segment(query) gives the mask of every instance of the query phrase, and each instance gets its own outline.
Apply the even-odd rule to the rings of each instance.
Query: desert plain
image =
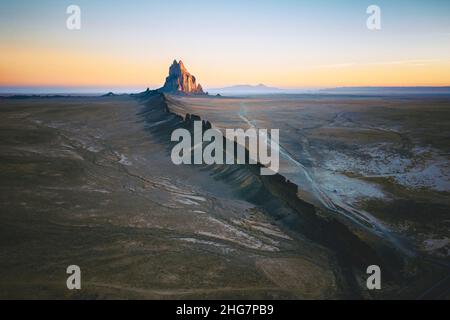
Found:
[[[450,298],[450,171],[449,167],[450,97],[440,95],[368,96],[346,95],[278,95],[235,97],[185,97],[156,93],[138,95],[94,96],[5,97],[0,99],[0,199],[0,298],[105,299],[242,298],[246,299],[431,298]],[[279,175],[272,178],[261,177],[252,165],[174,165],[170,159],[170,134],[177,127],[189,127],[185,120],[187,114],[195,115],[219,128],[280,128],[281,165]],[[383,272],[383,288],[371,292],[366,287],[366,267],[372,264],[380,265]],[[80,266],[82,273],[82,290],[69,291],[66,286],[66,267],[74,264]]]

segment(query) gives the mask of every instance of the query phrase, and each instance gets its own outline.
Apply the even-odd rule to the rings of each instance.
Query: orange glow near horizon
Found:
[[[389,61],[370,63],[324,65],[317,61],[308,65],[299,64],[292,66],[289,61],[271,66],[266,63],[262,69],[257,63],[247,64],[231,59],[226,63],[215,63],[212,59],[203,63],[193,58],[192,65],[187,58],[185,63],[189,71],[194,74],[202,85],[207,88],[239,84],[252,84],[263,83],[267,85],[285,88],[308,87],[363,86],[450,86],[450,61],[407,61]],[[77,52],[63,49],[57,50],[53,49],[25,47],[0,47],[1,54],[0,67],[0,86],[36,86],[121,87],[153,87],[162,85],[167,74],[169,65],[174,57],[169,57],[163,61],[151,59],[129,59],[125,56],[115,55],[107,55],[103,53]]]
[[[182,59],[188,69],[205,89],[241,84],[260,84],[282,88],[312,88],[344,86],[450,86],[450,26],[448,17],[450,2],[410,0],[406,2],[379,0],[381,10],[381,29],[374,31],[367,27],[367,2],[353,0],[331,1],[257,0],[241,1],[237,0],[217,1],[197,0],[188,2],[179,0],[165,1],[134,0],[130,1],[79,0],[81,26],[76,31],[66,27],[68,2],[49,0],[34,1],[16,0],[12,1],[0,1],[0,87],[79,87],[98,88],[102,87],[155,88],[163,84],[173,59]]]

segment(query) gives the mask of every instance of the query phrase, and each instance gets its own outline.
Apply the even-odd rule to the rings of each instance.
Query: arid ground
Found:
[[[21,97],[0,99],[0,202],[0,298],[150,299],[189,298],[339,299],[344,298],[449,298],[450,260],[450,190],[449,173],[450,99],[445,97],[377,97],[296,95],[239,98],[178,97],[151,94],[140,96],[83,97]],[[175,166],[170,159],[170,134],[176,127],[190,127],[183,118],[188,113],[198,115],[219,128],[238,127],[279,128],[282,151],[282,165],[279,177],[262,178],[252,166]],[[383,290],[369,291],[366,287],[366,267],[371,264],[381,265],[383,273]],[[66,288],[66,267],[75,264],[82,269],[82,290],[72,292]],[[293,194],[282,176],[299,186]]]

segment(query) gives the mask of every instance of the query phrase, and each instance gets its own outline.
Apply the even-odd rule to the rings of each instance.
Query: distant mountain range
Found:
[[[399,94],[450,94],[450,87],[448,86],[435,87],[427,86],[418,86],[414,87],[344,87],[328,88],[319,90],[318,93],[335,94]]]
[[[263,84],[254,85],[242,84],[241,85],[237,85],[220,88],[212,88],[207,91],[211,94],[262,94],[283,93],[284,90],[274,87],[270,87]]]
[[[317,89],[284,89],[273,87],[269,87],[263,84],[257,85],[238,85],[220,88],[208,89],[209,94],[234,95],[246,95],[269,94],[331,94],[368,95],[408,95],[412,94],[433,95],[450,95],[450,87],[448,86],[433,87],[429,86],[403,87],[341,87]]]

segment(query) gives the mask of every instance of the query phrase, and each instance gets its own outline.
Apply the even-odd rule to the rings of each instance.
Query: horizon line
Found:
[[[320,87],[274,88],[272,87],[267,91],[254,92],[242,90],[220,92],[221,88],[209,89],[213,95],[220,93],[231,96],[236,95],[248,94],[252,95],[293,94],[323,93],[350,94],[355,94],[359,92],[350,92],[353,90],[361,90],[360,94],[364,94],[363,90],[370,91],[379,90],[381,94],[450,94],[450,84],[443,86],[350,86]],[[92,95],[113,93],[118,95],[125,94],[134,94],[143,92],[147,89],[153,90],[157,90],[159,86],[154,88],[148,87],[101,87],[45,87],[8,87],[0,86],[0,96],[11,95],[9,96],[20,95],[82,95]],[[436,91],[420,92],[420,90],[429,90],[431,89],[437,89]],[[271,92],[270,89],[278,89],[278,92]],[[395,92],[396,88],[400,92]],[[369,92],[373,94],[378,92]],[[438,90],[448,90],[446,91],[440,91]],[[400,90],[407,90],[402,92]]]
[[[290,87],[266,85],[262,83],[255,84],[242,83],[238,84],[232,84],[220,86],[209,87],[205,86],[204,88],[209,90],[220,89],[227,89],[232,87],[245,86],[257,87],[263,85],[269,89],[290,90],[313,90],[350,88],[348,89],[367,88],[445,88],[450,88],[450,84],[440,85],[341,85],[319,86],[308,86]],[[144,85],[140,86],[136,85],[132,85],[128,86],[124,85],[110,85],[112,86],[104,85],[52,85],[0,85],[0,90],[24,90],[28,89],[33,90],[54,90],[52,89],[61,90],[85,90],[83,89],[92,90],[144,90],[148,89],[155,90],[161,87],[160,85]]]

